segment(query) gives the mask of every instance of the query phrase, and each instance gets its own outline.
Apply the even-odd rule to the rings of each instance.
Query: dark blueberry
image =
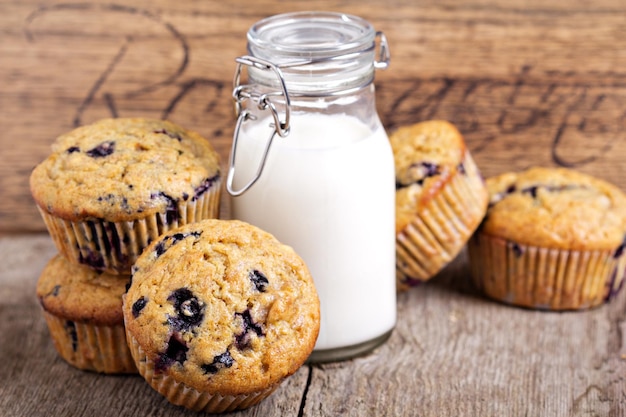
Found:
[[[560,192],[586,188],[588,187],[574,184],[567,184],[555,186],[544,184],[540,184],[534,185],[518,190],[515,184],[512,184],[503,192],[495,194],[492,197],[489,204],[489,208],[496,204],[507,196],[508,194],[512,194],[518,192],[518,191],[523,194],[530,194],[532,198],[536,198],[538,194],[538,190],[541,189],[547,192]]]
[[[523,249],[516,243],[511,243],[511,248],[516,257],[518,257],[522,256],[523,252]]]
[[[206,178],[202,183],[202,184],[195,188],[194,189],[194,196],[192,200],[193,201],[194,201],[199,197],[205,193],[212,187],[214,183],[218,181],[220,177],[219,173],[214,176],[210,178]]]
[[[421,178],[408,184],[400,182],[396,182],[396,190],[406,187],[407,187],[413,184],[418,184],[416,185],[422,186],[424,182],[425,178]]]
[[[72,348],[74,352],[76,352],[78,347],[78,339],[76,327],[75,323],[73,321],[67,320],[65,323],[65,328],[72,341]]]
[[[170,236],[174,242],[177,242],[185,238],[186,236],[182,233],[176,233]]]
[[[415,278],[408,276],[406,276],[402,278],[402,282],[408,286],[413,287],[418,286],[424,284],[425,281]]]
[[[618,247],[615,251],[613,257],[617,259],[623,255],[626,248],[626,237],[625,235],[623,242]]]
[[[531,187],[524,188],[522,191],[522,193],[529,193],[533,199],[537,197],[537,191],[539,187],[540,186],[529,186]]]
[[[414,181],[409,183],[405,183],[401,181],[396,180],[396,189],[400,189],[412,185],[412,184],[423,185],[425,179],[431,177],[435,176],[439,174],[439,167],[437,164],[429,162],[422,162],[418,163],[415,163],[410,166],[409,170],[415,169],[419,171],[422,176]]]
[[[166,244],[165,240],[161,240],[155,245],[155,249],[154,250],[157,258],[161,256],[166,251],[165,242]]]
[[[165,129],[162,129],[154,131],[155,134],[164,134],[170,137],[170,138],[178,140],[180,142],[182,141],[182,137],[177,133],[169,132],[169,131]]]
[[[180,216],[178,208],[176,199],[163,192],[159,192],[157,193],[152,193],[150,196],[151,199],[163,198],[167,201],[166,212],[166,220],[167,224],[171,224],[180,219]]]
[[[192,236],[197,238],[201,236],[202,232],[203,231],[194,231],[185,235],[185,237]]]
[[[102,196],[99,196],[97,199],[98,202],[105,202],[112,206],[113,205],[118,201],[118,199],[116,195],[110,193]],[[125,198],[123,198],[122,205],[124,202]],[[127,205],[127,200],[126,203]]]
[[[250,334],[252,332],[259,336],[264,336],[263,328],[259,324],[255,323],[252,317],[249,308],[242,313],[235,313],[235,316],[241,317],[243,330],[240,334],[236,335],[235,338],[237,348],[241,350],[249,347],[251,337]]]
[[[90,251],[88,251],[88,255],[85,257],[82,252],[79,255],[79,263],[87,265],[97,270],[101,270],[104,269],[104,260],[102,256],[98,253]]]
[[[193,231],[195,232],[183,233],[176,233],[172,235],[168,235],[162,238],[155,246],[154,250],[156,257],[159,257],[175,244],[186,238],[190,236],[196,237],[196,238],[200,236],[202,232],[200,231]]]
[[[66,152],[69,154],[76,152],[80,152],[80,148],[76,146],[72,146],[68,148],[67,147]]]
[[[189,198],[189,194],[185,192],[183,192],[182,197],[183,201],[187,201]]]
[[[266,276],[261,272],[257,270],[254,270],[249,273],[249,278],[252,282],[257,290],[261,292],[265,292],[269,283],[269,282]]]
[[[169,316],[168,318],[168,322],[174,330],[179,331],[188,330],[200,324],[204,317],[204,312],[205,304],[196,298],[190,290],[186,288],[181,288],[176,290],[169,296],[167,300],[173,303],[177,314],[175,317]]]
[[[229,368],[233,365],[234,361],[228,350],[223,353],[214,357],[212,363],[203,365],[202,364],[201,368],[204,372],[209,374],[213,374],[217,373],[221,369],[225,368]]]
[[[459,163],[457,167],[457,171],[461,174],[464,175],[466,174],[466,170],[464,165],[462,161],[461,163]]]
[[[94,252],[89,248],[81,248],[81,252],[79,258],[79,262],[90,266],[96,270],[103,270],[105,266],[105,262],[102,256],[98,251],[114,255],[121,265],[125,265],[128,260],[128,256],[122,253],[121,248],[121,242],[122,240],[114,223],[109,222],[105,222],[100,219],[86,221],[86,224],[89,229],[90,241],[93,245]],[[105,198],[114,198],[109,195]]]
[[[122,197],[122,200],[120,205],[122,210],[123,210],[128,213],[131,211],[130,206],[128,203],[128,199],[126,197]]]
[[[59,285],[55,285],[52,290],[50,294],[53,296],[58,296],[58,295],[60,291],[61,286]]]
[[[436,175],[439,173],[439,169],[438,165],[433,163],[427,162],[422,162],[422,166],[426,169],[425,177],[431,177]]]
[[[113,153],[115,149],[115,141],[108,141],[102,143],[86,152],[87,155],[94,158],[105,157]]]
[[[180,363],[181,365],[187,360],[186,354],[189,349],[184,342],[178,339],[176,335],[172,335],[169,340],[165,351],[159,355],[155,362],[155,369],[157,372],[161,372],[165,371],[176,362]]]
[[[146,305],[148,301],[146,298],[142,296],[132,305],[132,314],[134,318],[137,318],[143,309]]]

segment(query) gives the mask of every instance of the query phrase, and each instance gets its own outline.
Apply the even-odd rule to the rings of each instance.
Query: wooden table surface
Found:
[[[458,126],[485,177],[534,165],[571,167],[608,180],[626,190],[626,53],[626,5],[625,1],[483,0],[295,1],[218,1],[164,0],[94,1],[0,0],[0,337],[0,416],[158,416],[195,415],[168,404],[139,377],[104,376],[75,370],[57,357],[33,292],[38,275],[55,250],[28,192],[28,177],[34,165],[47,155],[52,139],[71,128],[109,116],[141,116],[170,119],[209,137],[226,163],[234,124],[230,94],[235,57],[245,53],[245,32],[252,23],[268,15],[294,10],[329,10],[361,15],[386,34],[393,54],[390,68],[376,75],[378,109],[387,130],[426,119],[447,119]],[[325,365],[305,365],[265,402],[237,416],[626,416],[626,297],[623,293],[611,303],[588,312],[551,313],[512,308],[481,298],[469,283],[466,256],[462,254],[431,282],[399,295],[399,322],[389,342],[366,357]]]

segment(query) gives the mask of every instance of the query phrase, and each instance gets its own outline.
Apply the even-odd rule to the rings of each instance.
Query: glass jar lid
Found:
[[[256,23],[247,31],[248,52],[251,56],[265,60],[277,66],[282,72],[288,91],[294,93],[310,94],[316,92],[322,94],[334,93],[365,86],[372,82],[376,65],[375,56],[375,45],[377,33],[369,22],[359,17],[340,13],[326,12],[296,12],[271,16]],[[249,78],[259,84],[276,87],[277,81],[273,74],[254,68],[249,68]],[[385,53],[389,53],[385,41]]]

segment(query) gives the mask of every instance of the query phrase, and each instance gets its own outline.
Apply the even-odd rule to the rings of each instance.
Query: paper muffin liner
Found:
[[[218,179],[204,194],[186,201],[179,201],[175,209],[134,220],[113,222],[97,219],[78,221],[65,220],[52,215],[38,207],[47,228],[59,252],[71,262],[78,263],[111,274],[130,274],[132,265],[145,248],[162,234],[179,226],[208,218],[217,218],[219,214],[221,183]]]
[[[611,250],[571,250],[555,249],[519,244],[499,238],[477,233],[468,241],[468,252],[472,279],[477,287],[490,298],[514,305],[536,309],[549,310],[574,310],[585,309],[597,306],[613,298],[619,291],[623,285],[626,268],[626,254],[617,254]]]
[[[43,314],[56,350],[65,361],[78,369],[108,374],[123,374],[138,373],[126,341],[125,330],[123,324],[111,326],[100,326],[68,320],[44,311]]]
[[[417,213],[415,217],[396,237],[396,273],[398,290],[405,290],[431,278],[456,257],[483,218],[487,208],[488,196],[485,184],[470,154],[466,152],[462,165],[465,170],[458,170],[448,183]]]
[[[155,372],[155,364],[145,353],[134,337],[127,332],[128,345],[139,373],[151,387],[162,395],[171,403],[191,410],[209,413],[221,413],[245,409],[257,404],[275,391],[280,384],[275,384],[265,389],[251,393],[236,395],[224,395],[217,393],[199,391],[183,382],[177,380],[171,376],[163,373]]]

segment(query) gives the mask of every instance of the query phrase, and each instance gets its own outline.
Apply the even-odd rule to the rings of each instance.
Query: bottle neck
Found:
[[[378,129],[380,122],[376,108],[375,89],[374,83],[370,83],[361,88],[349,90],[343,90],[340,94],[328,95],[290,95],[289,107],[291,120],[302,114],[321,114],[326,116],[347,115],[358,119],[372,130]],[[254,102],[248,101],[244,106],[247,112],[257,121],[268,117],[269,113],[266,109],[261,109]],[[272,103],[281,117],[285,114],[287,104],[283,96],[272,97]],[[261,93],[272,91],[272,87],[259,87]]]
[[[288,91],[292,96],[302,95],[307,96],[327,96],[343,94],[366,87],[373,82],[375,73],[373,52],[362,53],[355,59],[350,60],[343,58],[335,60],[312,62],[308,61],[294,62],[287,64],[276,64],[282,75],[282,81],[273,72],[253,67],[250,67],[248,71],[249,82],[274,89],[279,89],[283,81]]]
[[[345,91],[362,88],[373,82],[375,69],[375,41],[377,34],[368,22],[358,17],[335,13],[315,12],[304,12],[273,16],[256,23],[248,32],[248,51],[249,55],[271,63],[279,69],[287,89],[291,95],[306,95],[313,96],[341,94]],[[273,88],[280,88],[280,81],[273,72],[252,66],[248,70],[249,80],[253,83]]]

